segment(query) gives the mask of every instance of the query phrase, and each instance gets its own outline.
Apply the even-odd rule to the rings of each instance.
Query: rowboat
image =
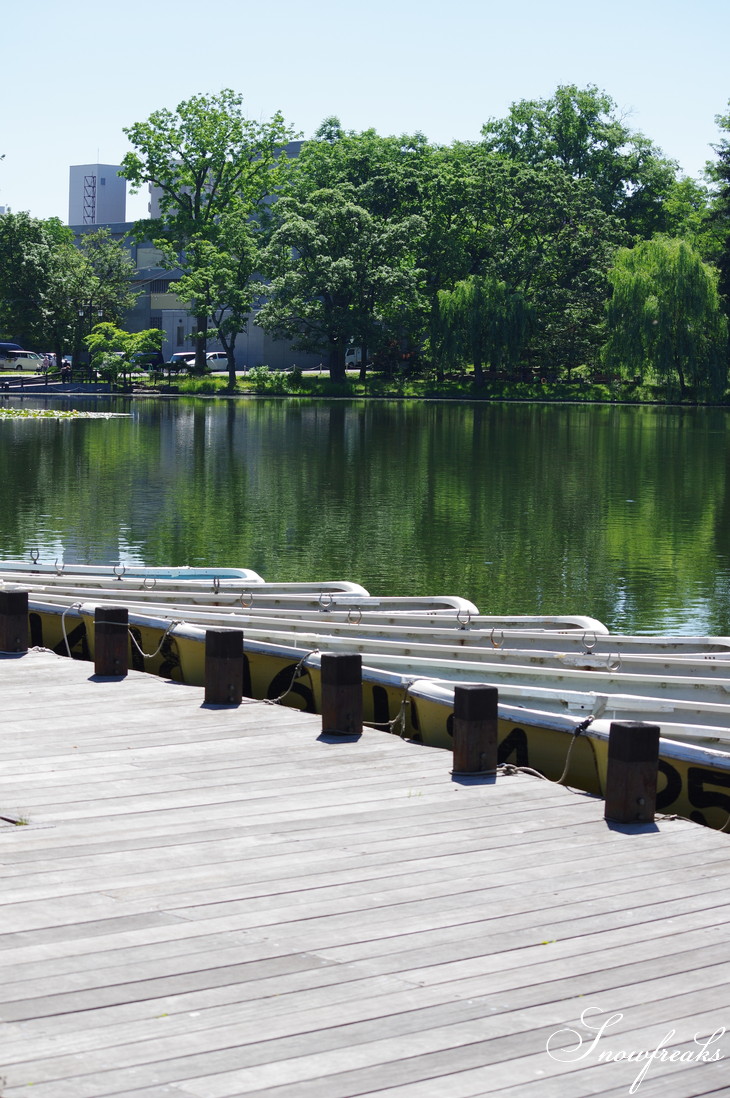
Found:
[[[316,594],[328,605],[330,595],[349,596],[356,598],[370,598],[368,591],[360,585],[351,581],[340,580],[305,582],[265,582],[256,572],[238,576],[225,576],[210,568],[205,576],[198,572],[180,576],[154,575],[154,569],[143,575],[139,573],[121,573],[113,577],[108,573],[49,572],[40,574],[0,569],[0,586],[18,586],[44,593],[67,592],[77,595],[94,593],[94,597],[120,598],[125,595],[164,603],[175,600],[208,602],[218,604],[244,605],[256,598],[264,599],[270,593],[289,594]]]
[[[724,827],[730,813],[730,746],[730,705],[651,696],[559,689],[512,683],[499,685],[499,762],[534,768],[555,781],[565,772],[566,783],[599,796],[605,788],[608,734],[613,719],[640,719],[661,725],[658,810],[684,815],[714,827]],[[363,703],[365,723],[389,729],[429,746],[450,748],[454,690],[463,677],[447,679],[390,664],[372,666],[369,652],[363,656]],[[245,634],[243,648],[244,686],[245,696],[274,700],[311,712],[321,711],[321,650],[311,650],[301,644],[278,644]],[[130,666],[200,686],[205,676],[205,625],[181,622],[137,609],[129,613]],[[29,608],[32,643],[79,658],[94,659],[94,603],[72,606],[32,599]]]
[[[7,567],[0,571],[0,581],[7,585],[20,585],[37,594],[48,595],[56,591],[71,599],[89,597],[105,601],[119,599],[124,591],[134,601],[157,605],[193,605],[197,603],[235,606],[241,609],[254,605],[262,608],[319,611],[334,609],[386,612],[447,612],[467,621],[479,613],[473,602],[457,596],[409,597],[378,598],[370,596],[364,587],[349,581],[302,583],[268,583],[255,573],[253,582],[245,576],[222,576],[211,569],[198,576],[173,576],[172,572],[184,570],[149,570],[149,574],[120,572],[111,580],[109,572],[47,572],[40,575]]]
[[[26,578],[44,575],[49,576],[104,577],[118,580],[124,577],[153,580],[193,580],[234,579],[251,584],[264,583],[263,579],[252,569],[226,568],[212,568],[192,566],[167,567],[141,566],[122,562],[115,565],[86,565],[56,561],[52,564],[41,562],[37,556],[28,561],[8,561],[0,562],[0,579],[13,574]]]
[[[541,635],[542,649],[496,647],[489,642],[496,625],[512,619],[490,618],[486,628],[456,631],[451,627],[441,628],[430,614],[427,626],[404,629],[398,625],[381,627],[351,621],[333,625],[328,614],[304,612],[297,618],[277,612],[232,610],[223,605],[200,605],[196,597],[170,605],[99,597],[108,593],[93,592],[93,605],[103,602],[139,613],[152,613],[165,619],[218,628],[242,628],[248,637],[270,643],[359,653],[372,666],[397,666],[400,671],[420,677],[452,678],[482,681],[487,674],[492,682],[554,686],[565,689],[615,689],[619,679],[626,693],[646,693],[647,682],[655,693],[694,698],[705,684],[719,695],[727,693],[730,677],[730,648],[717,651],[694,651],[711,638],[694,638],[689,652],[662,651],[660,647],[638,652],[563,652],[553,647],[556,638],[555,619],[546,619]],[[80,588],[42,593],[38,586],[33,595],[63,606],[84,606],[86,592]]]
[[[499,688],[500,697],[521,706],[536,705],[540,710],[614,719],[670,720],[680,728],[670,733],[681,738],[730,743],[730,660],[676,659],[670,661],[634,655],[629,666],[632,670],[565,666],[562,656],[546,651],[539,656],[530,651],[524,664],[499,662],[504,656],[490,648],[465,648],[370,639],[366,641],[333,636],[323,629],[297,633],[275,628],[252,627],[250,623],[244,628],[244,652],[256,644],[304,652],[359,652],[365,665],[410,679],[427,679],[460,683],[488,683]],[[187,611],[183,619],[175,611],[134,605],[125,607],[133,615],[165,620],[172,636],[180,623],[202,628],[239,628],[240,619],[227,613]],[[66,603],[57,596],[45,605],[77,611],[91,628],[97,602]],[[431,736],[431,745],[448,746],[443,738],[437,744]],[[546,645],[552,634],[545,632]]]

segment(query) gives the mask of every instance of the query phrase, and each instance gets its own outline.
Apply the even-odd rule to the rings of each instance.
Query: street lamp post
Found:
[[[94,325],[95,320],[100,321],[103,317],[103,310],[94,306],[93,302],[89,302],[79,307],[78,312],[80,320],[80,327],[86,329],[85,334],[89,335]],[[87,348],[87,367],[91,376],[91,352]],[[86,324],[82,324],[85,318]]]

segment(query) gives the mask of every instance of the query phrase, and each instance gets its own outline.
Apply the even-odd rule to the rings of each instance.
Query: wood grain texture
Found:
[[[599,1048],[637,1053],[665,1041],[675,1060],[652,1063],[638,1094],[689,1098],[726,1093],[730,1037],[717,1040],[720,1062],[694,1061],[696,1033],[707,1037],[730,1016],[730,837],[680,820],[617,827],[604,821],[602,802],[527,775],[461,779],[451,775],[451,756],[366,728],[360,738],[333,743],[321,734],[321,718],[259,702],[221,708],[204,705],[204,691],[131,672],[118,682],[95,677],[92,666],[33,649],[23,656],[0,656],[0,924],[0,1074],[3,1098],[133,1098],[352,1098],[469,1098],[483,1094],[517,1098],[615,1098],[628,1092],[641,1064],[599,1058]],[[557,1030],[573,1028],[588,1042],[595,1036],[580,1021],[587,1006],[595,1019],[620,1016],[592,1054],[570,1061],[551,1058],[545,1047]]]

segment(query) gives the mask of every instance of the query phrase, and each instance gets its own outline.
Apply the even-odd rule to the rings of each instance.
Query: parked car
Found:
[[[0,366],[5,369],[14,369],[32,371],[36,373],[41,373],[45,366],[45,362],[42,356],[35,352],[20,350],[9,350],[6,358],[4,355],[0,359]]]
[[[206,359],[208,369],[213,370],[228,370],[228,359],[227,354],[223,351],[207,352]]]
[[[171,355],[168,364],[177,367],[178,369],[183,368],[195,362],[195,352],[177,352]]]

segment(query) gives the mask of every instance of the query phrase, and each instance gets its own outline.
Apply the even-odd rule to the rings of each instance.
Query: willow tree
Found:
[[[607,340],[604,351],[607,362],[619,368],[643,376],[648,372],[665,383],[668,395],[678,389],[681,400],[692,390],[695,395],[720,396],[727,383],[727,321],[722,313],[715,269],[709,265],[683,240],[659,237],[619,251],[609,277],[613,292],[607,307]]]
[[[521,294],[510,291],[506,284],[492,277],[474,275],[457,283],[452,290],[438,292],[438,316],[436,328],[436,355],[449,364],[469,356],[473,362],[476,385],[482,385],[484,381],[483,365],[487,364],[491,372],[496,373],[500,366],[516,362],[526,341],[529,330],[530,310]]]

